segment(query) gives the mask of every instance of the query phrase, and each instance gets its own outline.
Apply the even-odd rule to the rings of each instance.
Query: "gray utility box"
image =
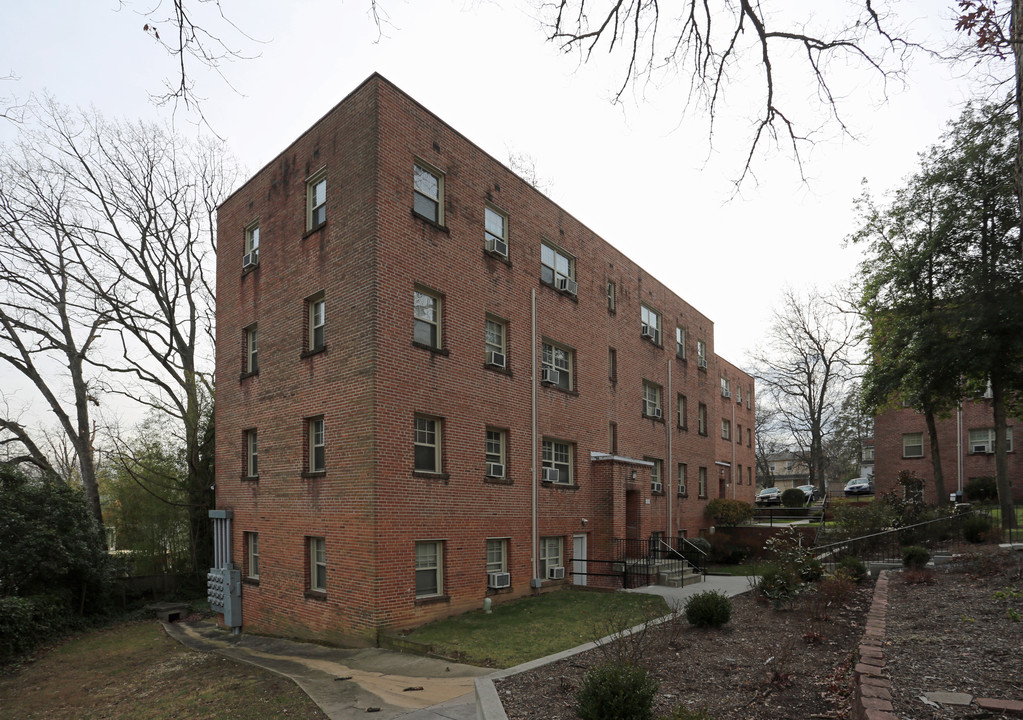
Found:
[[[241,572],[234,568],[232,563],[226,567],[222,568],[211,568],[207,576],[208,601],[213,611],[223,614],[224,618],[224,624],[228,627],[240,627],[242,623],[241,598]]]

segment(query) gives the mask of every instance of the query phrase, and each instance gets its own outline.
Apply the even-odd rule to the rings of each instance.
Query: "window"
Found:
[[[751,408],[752,396],[752,392],[751,388],[747,387],[746,398],[746,404],[747,408]]]
[[[618,450],[618,444],[617,423],[612,421],[613,422],[609,422],[609,450],[611,454],[617,454]]]
[[[641,305],[641,330],[642,336],[647,338],[656,344],[660,344],[661,340],[661,321],[659,313],[650,308],[645,305]]]
[[[414,166],[414,211],[419,215],[437,224],[443,224],[443,175],[417,162]]]
[[[253,374],[258,373],[258,340],[257,325],[253,324],[244,330],[244,349],[243,372],[249,374]]]
[[[257,221],[245,228],[244,246],[243,269],[246,269],[255,266],[258,262],[260,229]]]
[[[698,403],[698,431],[699,435],[705,436],[708,434],[707,425],[707,406],[703,403]]]
[[[498,573],[507,572],[508,564],[508,539],[504,538],[498,539],[486,539],[486,573]]]
[[[614,313],[616,310],[616,286],[614,281],[608,281],[607,286],[607,293],[608,311]]]
[[[487,465],[486,476],[500,478],[506,476],[506,433],[504,430],[492,429],[486,429],[485,452],[485,458]]]
[[[743,430],[741,424],[737,424],[736,429],[736,443],[740,445],[742,444]]]
[[[245,477],[254,478],[258,477],[258,456],[257,433],[256,429],[251,429],[244,432],[245,440]]]
[[[730,381],[726,378],[722,377],[720,378],[721,388],[721,393],[722,397],[729,398],[731,397],[731,388]]]
[[[326,573],[327,569],[325,547],[325,539],[321,537],[310,537],[308,540],[309,562],[309,590],[316,592],[326,592]]]
[[[721,419],[721,436],[723,440],[731,440],[731,424],[730,420],[726,419]]]
[[[563,537],[541,537],[540,542],[540,574],[542,579],[550,578],[552,568],[563,567],[562,557],[563,549]]]
[[[687,495],[687,463],[678,463],[677,471],[678,491],[678,495]]]
[[[507,361],[506,340],[507,330],[505,322],[487,316],[485,324],[485,342],[486,364],[497,367],[506,367]]]
[[[326,182],[325,171],[321,171],[307,181],[307,230],[313,230],[324,224],[326,220]]]
[[[414,445],[414,469],[421,472],[436,473],[441,473],[441,424],[439,420],[416,415],[415,420]]]
[[[254,580],[258,580],[260,575],[259,558],[259,538],[258,533],[252,532],[245,533],[246,543],[246,565],[245,569],[246,577]]]
[[[307,464],[309,473],[325,472],[325,425],[323,417],[317,418],[311,418],[307,421],[308,431],[308,457]]]
[[[609,348],[608,357],[609,379],[612,382],[616,382],[617,376],[617,367],[616,348]]]
[[[698,481],[699,485],[698,490],[699,498],[703,499],[707,497],[707,467],[698,467]]]
[[[560,289],[570,290],[575,295],[574,268],[575,263],[573,257],[545,242],[541,246],[541,280]]]
[[[508,235],[507,230],[508,220],[505,214],[489,206],[485,206],[485,245],[486,249],[504,256],[508,256]]]
[[[643,415],[647,417],[659,418],[662,417],[661,400],[661,387],[648,381],[643,381]]]
[[[441,297],[424,290],[416,289],[414,293],[414,341],[419,344],[432,349],[439,349],[441,345]]]
[[[416,542],[415,549],[415,577],[416,597],[421,598],[441,595],[443,591],[443,543],[439,541]]]
[[[698,368],[707,369],[707,356],[706,343],[702,340],[697,340],[697,362]]]
[[[677,326],[676,329],[676,356],[680,359],[686,360],[686,330]]]
[[[742,392],[741,385],[736,384],[736,403],[742,405]]]
[[[874,446],[864,446],[862,451],[863,461],[865,462],[869,462],[874,460]]]
[[[573,446],[569,443],[553,440],[544,439],[542,445],[542,452],[543,480],[559,484],[573,485]]]
[[[751,428],[747,428],[746,434],[747,438],[747,447],[752,447],[752,432]]]
[[[752,466],[748,466],[747,469],[747,485],[752,485]]]
[[[908,433],[903,435],[903,457],[907,458],[916,457],[923,457],[923,433]],[[972,449],[972,441],[971,443],[971,451]]]
[[[306,301],[308,318],[307,319],[308,326],[307,351],[315,351],[322,350],[325,346],[325,301],[323,295],[321,294],[311,298]]]
[[[568,348],[546,341],[542,345],[542,368],[546,371],[542,377],[543,382],[554,385],[566,390],[573,390],[573,352]]]
[[[687,429],[687,396],[680,394],[677,397],[677,426],[682,429]]]
[[[969,453],[995,453],[995,446],[996,434],[994,428],[985,428],[983,429],[973,429],[969,430]],[[1007,452],[1012,452],[1013,427],[1006,427],[1006,444]]]
[[[651,470],[651,492],[663,492],[663,464],[662,460],[647,457],[644,459],[653,463]]]

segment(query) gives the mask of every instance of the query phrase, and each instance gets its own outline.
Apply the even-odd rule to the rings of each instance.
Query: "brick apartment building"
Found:
[[[873,452],[875,489],[878,493],[903,491],[897,480],[900,471],[909,470],[924,481],[925,502],[934,503],[938,500],[934,486],[930,444],[924,416],[910,409],[899,409],[886,412],[874,418]],[[961,409],[948,418],[936,420],[945,488],[948,494],[964,488],[971,478],[994,477],[995,469],[993,412],[990,400],[979,398],[962,402]],[[1023,502],[1023,462],[1015,451],[1014,419],[1010,416],[1007,435],[1009,477],[1015,503]]]
[[[616,538],[675,538],[707,530],[703,509],[710,498],[722,496],[752,501],[754,493],[753,379],[714,354],[714,323],[550,200],[379,75],[373,75],[223,203],[219,211],[217,311],[217,507],[232,514],[230,559],[242,570],[242,624],[252,631],[370,645],[381,628],[404,628],[480,606],[487,595],[501,601],[564,584],[607,584],[596,561],[613,558]],[[688,265],[678,272],[705,272]]]

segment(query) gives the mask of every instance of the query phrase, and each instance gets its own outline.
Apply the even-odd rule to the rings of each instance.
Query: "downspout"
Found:
[[[674,493],[672,489],[673,484],[671,479],[674,466],[672,455],[672,422],[671,418],[665,418],[665,422],[667,437],[667,451],[663,479],[667,497],[667,526],[664,535],[670,540],[673,536],[673,499]],[[665,404],[666,409],[672,407],[671,401],[674,397],[672,390],[672,362],[670,358],[668,362],[667,383],[668,392]]]
[[[735,476],[736,470],[736,447],[735,436],[736,432],[735,415],[735,404],[729,397],[729,402],[731,406],[731,464],[730,475],[732,482],[732,500],[736,499],[736,480]]]
[[[962,442],[963,434],[962,405],[960,400],[957,406],[956,426],[957,430],[957,480],[958,478],[957,488],[960,493],[963,491],[963,482],[964,462]]]
[[[538,474],[537,470],[538,436],[537,406],[538,390],[537,361],[538,350],[537,345],[537,313],[536,292],[535,287],[531,292],[531,323],[532,327],[531,344],[532,367],[531,406],[531,427],[532,435],[531,468],[532,477],[531,484],[531,518],[532,522],[531,543],[532,578],[538,578]]]

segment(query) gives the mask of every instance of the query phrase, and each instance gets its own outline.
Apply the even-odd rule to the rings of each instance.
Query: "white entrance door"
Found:
[[[584,534],[578,534],[573,537],[573,577],[573,583],[576,585],[587,585],[587,576],[583,573],[587,573],[587,536]]]

